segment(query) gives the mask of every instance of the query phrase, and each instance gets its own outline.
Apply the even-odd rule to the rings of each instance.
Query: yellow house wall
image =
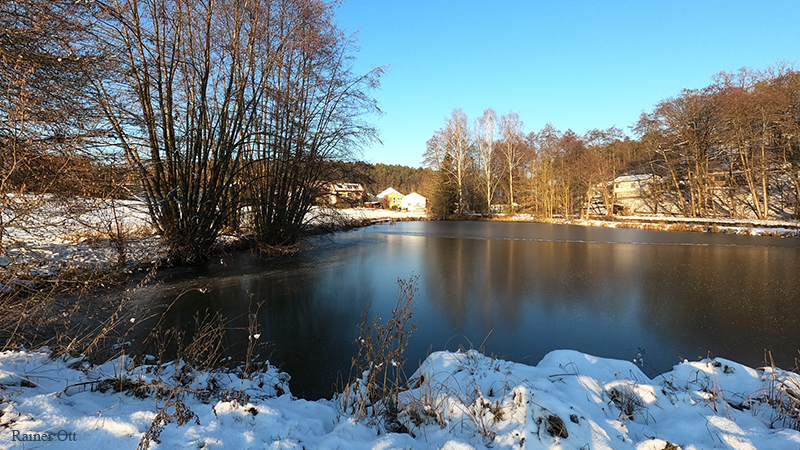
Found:
[[[387,200],[389,206],[401,206],[403,196],[397,194],[391,193],[384,196]]]

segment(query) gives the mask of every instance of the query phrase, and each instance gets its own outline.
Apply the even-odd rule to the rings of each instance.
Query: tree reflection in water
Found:
[[[552,349],[567,348],[607,357],[632,360],[645,348],[649,373],[665,371],[682,358],[693,359],[712,353],[752,366],[762,365],[765,349],[771,350],[779,366],[792,367],[800,344],[792,340],[800,326],[794,312],[800,305],[800,240],[779,238],[500,222],[402,222],[392,226],[374,226],[321,240],[316,247],[290,259],[265,261],[243,255],[232,259],[225,268],[218,264],[174,275],[150,301],[168,305],[174,298],[175,286],[208,285],[208,293],[191,292],[167,313],[167,324],[183,326],[191,315],[206,308],[223,311],[233,329],[244,326],[249,303],[263,301],[260,316],[263,339],[272,343],[262,356],[291,374],[293,394],[316,398],[329,395],[338,375],[348,376],[361,310],[372,301],[374,314],[387,317],[396,301],[397,279],[420,275],[414,318],[418,328],[411,337],[407,355],[411,372],[429,351],[484,345],[487,353],[532,365]],[[232,345],[247,338],[246,333],[235,329],[229,338]]]

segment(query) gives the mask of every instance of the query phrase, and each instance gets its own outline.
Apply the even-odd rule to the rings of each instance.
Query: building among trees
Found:
[[[329,182],[326,187],[326,192],[324,196],[331,205],[335,205],[340,203],[351,204],[359,204],[363,203],[365,196],[365,191],[363,186],[358,183],[339,183]]]
[[[387,189],[376,195],[376,197],[380,199],[384,199],[387,203],[388,208],[402,208],[403,194],[391,187],[387,188]]]
[[[427,206],[427,199],[421,195],[415,192],[412,192],[402,198],[402,209],[410,211],[424,211]]]

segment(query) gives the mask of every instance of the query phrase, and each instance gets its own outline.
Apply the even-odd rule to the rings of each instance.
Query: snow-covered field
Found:
[[[673,370],[651,381],[631,362],[598,358],[568,350],[551,351],[534,367],[490,358],[471,350],[464,353],[439,352],[431,354],[411,378],[412,389],[401,392],[398,420],[406,426],[408,433],[387,433],[382,424],[363,418],[358,422],[337,400],[310,401],[294,399],[288,391],[287,376],[270,369],[244,380],[229,372],[195,372],[172,365],[125,368],[118,359],[96,368],[78,359],[52,358],[47,352],[17,351],[0,353],[0,448],[135,448],[145,435],[150,438],[151,448],[288,449],[572,449],[576,450],[631,449],[639,450],[710,449],[800,449],[796,409],[793,418],[782,420],[769,403],[775,404],[786,386],[791,386],[796,405],[800,377],[792,373],[751,368],[723,359],[679,363]],[[136,395],[133,387],[151,385],[179,386],[174,390]],[[175,373],[183,374],[181,382],[175,382]]]
[[[11,264],[15,269],[24,270],[34,275],[52,276],[69,266],[96,269],[104,269],[117,261],[118,252],[109,241],[109,235],[119,234],[123,237],[127,259],[130,264],[156,260],[166,255],[160,244],[160,237],[154,234],[146,207],[142,202],[121,200],[98,203],[88,199],[77,199],[70,203],[53,201],[48,198],[25,198],[27,208],[18,208],[25,213],[16,215],[8,211],[4,213],[3,245],[7,253],[0,253],[0,267]]]

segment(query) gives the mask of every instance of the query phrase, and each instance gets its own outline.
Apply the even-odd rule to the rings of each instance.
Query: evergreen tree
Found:
[[[433,194],[430,203],[430,210],[434,217],[438,219],[445,219],[456,211],[458,204],[459,194],[457,182],[453,178],[453,160],[450,155],[446,155],[443,160],[441,166],[436,173],[437,177]]]

